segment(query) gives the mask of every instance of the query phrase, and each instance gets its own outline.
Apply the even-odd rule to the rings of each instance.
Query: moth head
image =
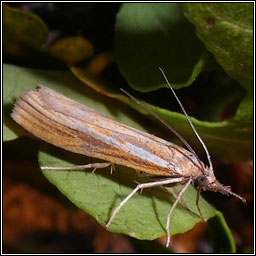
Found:
[[[218,192],[225,195],[231,195],[241,200],[245,203],[246,203],[246,200],[232,191],[230,186],[225,186],[222,184],[215,178],[213,170],[208,167],[206,167],[204,171],[204,174],[197,176],[194,182],[194,183],[197,188],[198,189],[209,190],[214,192]]]
[[[202,174],[196,177],[194,181],[194,183],[195,187],[199,190],[203,189],[204,190],[209,190],[214,192],[218,192],[222,194],[229,195],[227,196],[231,195],[241,200],[245,203],[246,203],[246,200],[233,192],[232,191],[230,186],[225,186],[222,184],[215,178],[213,170],[208,167],[207,166],[204,170],[204,174]]]
[[[202,174],[197,176],[194,181],[194,183],[195,187],[200,188],[205,190],[206,186],[211,183],[212,183],[217,180],[216,179],[214,173],[214,172],[211,168],[207,166],[203,166],[202,173]]]

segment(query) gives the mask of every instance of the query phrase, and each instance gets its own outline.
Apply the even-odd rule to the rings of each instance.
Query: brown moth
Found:
[[[184,184],[183,189],[179,193],[167,216],[166,226],[167,238],[166,246],[169,246],[170,240],[170,217],[175,207],[190,184],[194,185],[197,189],[196,205],[201,217],[206,221],[200,210],[198,202],[201,190],[208,190],[234,196],[245,202],[245,199],[232,192],[230,187],[221,185],[215,177],[209,153],[206,147],[198,134],[162,70],[160,69],[163,74],[166,81],[188,119],[191,126],[204,148],[209,161],[209,167],[204,165],[190,146],[172,127],[157,116],[134,97],[124,91],[132,99],[145,108],[170,129],[180,138],[187,148],[185,149],[172,143],[147,133],[135,129],[111,119],[88,107],[66,97],[46,87],[39,85],[34,89],[24,92],[17,101],[11,115],[14,120],[24,128],[35,136],[49,143],[69,151],[104,160],[107,162],[103,163],[94,163],[87,165],[68,167],[42,167],[42,169],[54,170],[59,169],[63,170],[68,169],[104,168],[116,164],[132,168],[142,172],[157,176],[163,176],[161,180],[137,185],[135,189],[125,198],[121,202],[112,214],[106,225],[106,229],[110,226],[116,215],[127,201],[139,190],[146,188],[174,184]]]

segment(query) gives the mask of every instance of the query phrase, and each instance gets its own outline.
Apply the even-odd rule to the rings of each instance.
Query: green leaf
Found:
[[[104,227],[114,209],[126,195],[128,195],[136,185],[135,181],[142,183],[153,181],[148,178],[138,176],[134,170],[119,166],[116,166],[116,170],[111,176],[110,169],[98,169],[93,174],[91,170],[79,171],[42,171],[46,178],[52,183],[77,206],[91,215]],[[140,239],[152,240],[165,235],[166,216],[175,198],[159,188],[154,188],[144,189],[142,194],[138,193],[132,197],[117,215],[109,229],[110,231],[125,234]],[[191,212],[190,213],[181,205],[176,207],[171,218],[171,234],[187,232],[198,222],[202,221],[197,211],[195,203],[196,190],[191,186],[182,198]],[[86,157],[73,154],[51,147],[45,147],[39,154],[39,160],[40,166],[71,166],[75,164],[83,164],[99,162],[99,159],[89,159]],[[204,214],[207,219],[215,215],[215,210],[202,197],[200,200],[200,206]],[[172,187],[171,192],[175,194]]]
[[[182,3],[185,15],[188,19],[191,22],[195,25],[197,34],[203,42],[208,50],[213,54],[218,62],[230,76],[240,82],[248,91],[252,91],[253,79],[253,3]]]
[[[253,117],[253,100],[252,95],[247,94],[241,102],[234,117],[233,116],[232,121],[239,123],[242,123],[252,125]]]
[[[216,215],[212,218],[208,220],[208,224],[209,226],[212,243],[214,251],[214,252],[219,253],[235,253],[236,251],[234,240],[232,236],[232,234],[225,221],[224,217],[221,212],[217,211],[216,210]]]
[[[4,4],[3,7],[3,52],[6,54],[20,55],[24,55],[28,54],[31,48],[35,49],[39,49],[46,41],[48,34],[48,29],[45,23],[36,15],[32,13],[18,9],[10,7]]]
[[[62,60],[68,64],[74,64],[78,62],[82,61],[92,56],[93,54],[93,45],[87,40],[82,37],[68,37],[59,40],[53,44],[48,48],[48,51],[54,56]]]
[[[208,55],[205,51],[203,45],[194,33],[193,28],[189,22],[184,17],[179,5],[175,3],[124,3],[119,11],[116,21],[115,44],[115,54],[119,69],[132,88],[144,92],[155,90],[166,86],[158,67],[164,68],[163,69],[175,88],[179,88],[190,85],[195,79],[201,71],[205,64]]]

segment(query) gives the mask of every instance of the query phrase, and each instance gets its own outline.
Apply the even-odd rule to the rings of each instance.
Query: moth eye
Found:
[[[204,175],[200,175],[196,178],[195,182],[195,186],[198,187],[202,187],[208,184],[208,180],[206,176]]]

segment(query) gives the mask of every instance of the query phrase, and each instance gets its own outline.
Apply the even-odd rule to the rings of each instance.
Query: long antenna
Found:
[[[192,129],[200,142],[204,149],[206,153],[208,160],[210,169],[213,170],[212,162],[211,161],[210,155],[206,146],[203,141],[199,135],[190,118],[186,112],[182,104],[176,94],[174,90],[168,80],[163,70],[159,67],[159,68],[162,73],[165,80],[175,97],[187,119]]]
[[[196,158],[201,168],[202,173],[204,173],[204,168],[202,163],[197,155],[193,149],[185,139],[170,125],[162,119],[155,113],[150,109],[142,102],[124,90],[125,89],[120,88],[120,90],[124,93],[130,98],[145,109],[158,120],[170,130],[178,137],[187,148]]]

